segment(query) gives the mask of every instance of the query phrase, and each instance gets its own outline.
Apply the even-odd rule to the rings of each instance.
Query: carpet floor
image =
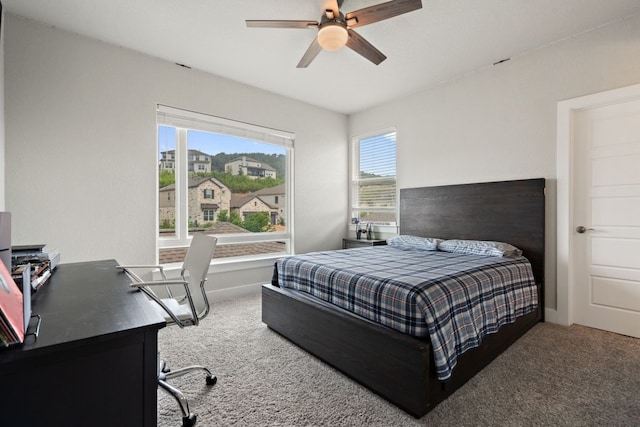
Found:
[[[218,378],[218,384],[208,387],[202,374],[191,374],[172,380],[172,384],[183,391],[198,419],[198,426],[544,426],[640,426],[640,340],[576,325],[565,327],[548,323],[540,323],[466,384],[424,417],[416,419],[307,353],[269,329],[261,321],[261,297],[257,294],[213,303],[211,314],[197,327],[182,329],[170,326],[159,331],[160,356],[172,367],[202,364],[210,368]],[[175,400],[158,390],[158,426],[181,426],[181,413]]]

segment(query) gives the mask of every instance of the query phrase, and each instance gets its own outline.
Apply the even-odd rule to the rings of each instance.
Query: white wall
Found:
[[[555,250],[556,105],[558,101],[640,82],[640,15],[514,58],[466,77],[351,116],[347,128],[346,117],[195,70],[187,70],[166,62],[8,15],[4,21],[5,65],[6,154],[5,206],[13,212],[13,239],[15,244],[46,242],[59,248],[65,262],[113,258],[125,263],[152,262],[155,254],[155,103],[161,103],[297,133],[295,157],[296,252],[338,248],[348,220],[347,135],[358,135],[393,126],[398,129],[398,186],[407,187],[540,177],[548,178],[547,214],[546,307],[556,307]],[[269,268],[244,276],[235,274],[227,280],[233,286],[269,279]]]
[[[4,90],[4,35],[5,31],[4,18],[4,8],[0,18],[0,95],[0,211],[5,211],[5,184],[4,186],[5,178],[5,137]]]
[[[556,167],[556,111],[558,101],[640,82],[640,15],[514,58],[509,61],[465,77],[352,116],[349,120],[349,135],[356,135],[378,128],[396,126],[398,131],[398,184],[399,188],[543,177],[547,179],[546,239],[546,308],[556,308],[556,196],[555,189]]]
[[[174,64],[7,14],[5,38],[6,139],[6,206],[13,214],[13,244],[46,243],[59,248],[63,262],[70,262],[114,258],[123,263],[151,263],[155,261],[157,167],[155,109],[158,103],[288,131],[295,133],[295,227],[297,252],[339,248],[348,216],[347,155],[347,118],[343,115],[318,108],[199,71],[185,69]],[[259,274],[244,272],[246,279],[229,280],[242,284],[268,282],[272,269],[264,267]]]

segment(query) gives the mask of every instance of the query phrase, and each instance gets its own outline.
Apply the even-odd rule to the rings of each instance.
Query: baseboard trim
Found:
[[[556,309],[553,309],[545,308],[545,322],[554,323],[558,323],[558,314]]]
[[[256,283],[247,285],[237,286],[209,291],[206,293],[211,301],[217,301],[235,298],[249,295],[254,294],[260,294],[261,290],[262,283]]]

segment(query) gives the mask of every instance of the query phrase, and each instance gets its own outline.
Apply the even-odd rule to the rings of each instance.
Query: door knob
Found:
[[[581,234],[586,232],[587,231],[596,231],[592,228],[586,228],[586,227],[581,225],[576,227],[576,232],[580,233]]]

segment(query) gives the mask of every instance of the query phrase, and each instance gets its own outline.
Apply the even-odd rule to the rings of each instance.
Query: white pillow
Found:
[[[516,247],[504,242],[470,240],[455,240],[447,240],[443,241],[438,244],[438,249],[442,251],[460,253],[504,257],[514,257],[522,255],[522,251]]]
[[[408,235],[400,235],[387,239],[387,245],[395,247],[399,249],[410,249],[421,250],[434,251],[438,249],[438,243],[442,242],[442,239],[435,238],[431,238]]]

